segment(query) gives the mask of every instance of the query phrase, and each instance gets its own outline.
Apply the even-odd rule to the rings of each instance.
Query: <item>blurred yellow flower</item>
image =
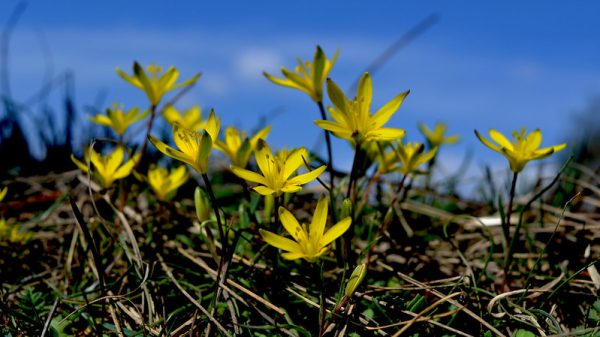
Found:
[[[174,141],[178,149],[173,148],[152,136],[148,136],[150,141],[159,151],[168,156],[188,164],[201,174],[207,173],[208,167],[208,161],[211,150],[220,130],[220,119],[215,116],[214,111],[211,110],[209,117],[202,132],[195,131],[186,129],[177,124],[173,125],[173,135]]]
[[[192,78],[180,83],[175,83],[179,76],[179,71],[173,67],[169,67],[164,73],[162,67],[152,64],[147,66],[146,70],[136,62],[134,62],[132,76],[127,74],[118,68],[116,70],[119,75],[125,80],[131,84],[145,92],[150,102],[153,106],[157,106],[166,92],[194,84],[200,78],[200,74],[196,74]]]
[[[405,175],[414,174],[421,174],[426,173],[417,169],[418,167],[432,159],[435,155],[437,151],[437,147],[427,152],[424,151],[425,149],[424,145],[416,142],[410,143],[403,145],[401,141],[398,141],[398,145],[395,149],[396,152],[400,161],[400,166],[398,167],[398,171]]]
[[[124,107],[114,103],[112,107],[106,110],[106,115],[99,114],[95,116],[90,116],[88,117],[92,122],[112,128],[117,134],[121,136],[125,133],[129,126],[143,119],[151,112],[147,110],[141,114],[139,108],[135,107],[124,113]]]
[[[433,130],[430,130],[424,123],[419,123],[418,127],[421,132],[425,137],[431,149],[432,148],[438,147],[443,144],[453,144],[457,142],[461,138],[457,135],[449,136],[445,137],[446,127],[447,127],[445,123],[436,123]]]
[[[371,115],[370,109],[372,98],[372,82],[369,73],[365,73],[360,79],[357,91],[357,97],[353,100],[349,100],[338,86],[328,78],[327,83],[327,88],[329,97],[335,107],[328,107],[328,110],[333,120],[318,120],[314,122],[323,129],[330,131],[336,136],[348,140],[356,146],[373,141],[395,140],[404,136],[405,130],[394,128],[384,128],[382,127],[398,109],[409,92],[409,91],[400,94],[380,108],[374,115]]]
[[[32,232],[25,231],[21,231],[18,225],[9,225],[4,218],[0,218],[0,242],[7,241],[13,243],[18,243],[23,244],[30,240],[33,235]]]
[[[302,258],[311,263],[315,261],[329,250],[329,244],[346,232],[349,228],[352,221],[351,217],[347,217],[343,219],[326,231],[325,230],[328,212],[328,203],[327,198],[323,196],[319,199],[311,224],[307,226],[306,224],[301,225],[291,212],[282,207],[279,208],[279,217],[283,226],[293,240],[265,230],[260,229],[259,231],[265,242],[286,252],[282,253],[282,257],[286,259],[291,260]]]
[[[173,197],[177,189],[185,183],[189,177],[186,166],[182,165],[175,169],[171,169],[170,173],[167,169],[158,166],[150,167],[147,175],[148,183],[154,192],[158,200],[166,201]]]
[[[377,169],[381,174],[385,174],[397,171],[397,167],[399,160],[400,160],[396,151],[390,146],[386,146],[378,142],[373,142],[371,147],[369,149],[369,156],[374,157],[378,165]],[[375,147],[375,149],[372,148]]]
[[[84,162],[77,159],[72,154],[71,157],[72,161],[84,172],[88,172],[89,163],[93,164],[92,176],[98,181],[103,188],[107,188],[111,186],[115,180],[121,179],[127,177],[132,171],[139,157],[138,153],[124,163],[123,164],[124,155],[124,151],[122,147],[116,147],[112,152],[104,156],[90,148],[84,156]]]
[[[256,133],[252,138],[247,138],[245,131],[240,131],[233,127],[228,127],[225,132],[225,142],[217,139],[215,145],[215,149],[222,152],[228,156],[234,165],[243,168],[247,166],[251,153],[255,150],[259,140],[260,139],[266,140],[267,137],[271,129],[271,126],[267,126]]]
[[[245,180],[260,184],[252,189],[262,195],[274,195],[278,196],[284,193],[292,193],[301,190],[303,185],[315,179],[326,169],[326,164],[309,172],[292,177],[293,174],[304,164],[304,160],[308,160],[308,152],[305,148],[300,148],[290,151],[283,150],[278,152],[274,157],[265,140],[259,139],[255,153],[255,158],[261,173],[256,173],[234,165],[231,166],[233,173]]]
[[[8,190],[8,189],[9,188],[5,187],[1,190],[0,191],[0,202],[4,199],[7,194]]]
[[[475,134],[482,143],[491,149],[504,155],[509,161],[511,170],[516,173],[522,171],[528,161],[542,159],[547,157],[556,152],[563,150],[567,145],[563,143],[558,145],[543,148],[539,148],[542,141],[542,136],[541,132],[538,128],[527,135],[524,127],[520,132],[515,130],[512,134],[512,141],[510,141],[503,135],[499,132],[493,129],[489,129],[489,135],[496,144],[483,137],[476,129]]]
[[[295,73],[282,67],[281,70],[284,78],[277,78],[263,71],[264,76],[271,81],[276,84],[300,90],[306,93],[316,102],[322,102],[323,98],[323,84],[336,61],[338,56],[338,52],[336,52],[331,60],[327,59],[325,54],[319,45],[317,47],[313,58],[313,62],[307,61],[297,60],[298,64],[295,68]]]
[[[196,105],[189,109],[184,111],[182,115],[176,108],[170,105],[165,108],[163,114],[164,118],[172,125],[177,124],[186,129],[195,131],[199,131],[203,129],[205,122],[202,121],[202,116],[200,108],[198,105]]]

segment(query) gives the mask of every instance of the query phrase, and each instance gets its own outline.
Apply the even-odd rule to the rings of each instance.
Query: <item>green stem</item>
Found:
[[[154,120],[156,116],[157,105],[153,104],[151,107],[151,114],[150,119],[148,123],[148,127],[146,133],[140,152],[140,157],[138,161],[135,166],[134,170],[137,170],[138,167],[142,161],[144,155],[146,151],[149,137],[152,130]]]
[[[216,217],[219,236],[222,246],[223,253],[222,256],[223,258],[225,256],[225,252],[227,247],[225,235],[223,231],[223,226],[220,215],[219,208],[216,198],[213,191],[212,186],[208,177],[207,173],[201,173],[202,177],[207,189],[208,194],[211,201],[212,207]]]
[[[503,233],[506,244],[505,249],[505,270],[507,273],[509,268],[508,263],[509,259],[508,255],[512,253],[510,233],[511,219],[512,212],[515,193],[517,180],[518,176],[518,172],[514,172],[512,180],[511,187],[509,194],[509,202],[505,220],[502,224]]]
[[[328,169],[330,177],[330,189],[331,187],[330,193],[333,193],[334,187],[334,173],[333,164],[332,149],[330,131],[324,130],[327,149],[328,159]],[[324,106],[322,101],[317,102],[323,121],[327,119]]]
[[[346,198],[350,198],[353,194],[353,191],[357,174],[358,167],[360,159],[360,154],[361,150],[360,143],[357,143],[355,147],[355,151],[351,170],[350,174],[350,178],[347,193]]]
[[[320,282],[320,291],[319,302],[320,306],[319,311],[319,318],[318,322],[319,326],[318,330],[319,332],[318,336],[322,336],[324,332],[326,315],[326,302],[324,280],[323,270],[324,264],[321,260],[318,264],[314,264],[314,268],[315,268],[319,278]]]

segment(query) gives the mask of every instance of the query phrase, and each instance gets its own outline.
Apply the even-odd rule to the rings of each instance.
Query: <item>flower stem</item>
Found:
[[[322,336],[324,332],[326,316],[326,302],[324,278],[323,271],[324,264],[321,260],[318,264],[314,264],[313,269],[314,267],[320,281],[319,304],[320,305],[319,310],[319,330],[318,328],[319,333],[318,336]]]
[[[511,244],[510,231],[510,223],[512,212],[515,193],[517,179],[518,177],[518,172],[514,172],[512,180],[511,187],[509,194],[509,202],[505,220],[502,224],[504,238],[506,243],[505,250],[505,269],[508,269],[508,263],[509,259],[507,255],[512,254],[512,249],[508,248]],[[509,270],[505,270],[506,272]]]
[[[350,174],[350,178],[347,193],[346,198],[351,198],[349,197],[353,196],[353,191],[358,172],[358,167],[361,155],[361,150],[360,143],[357,143],[355,147],[355,151],[351,170]]]
[[[328,169],[330,177],[330,186],[332,192],[334,189],[334,171],[333,166],[332,149],[330,132],[326,130],[324,130],[327,149],[328,159]],[[324,120],[328,120],[327,119],[324,106],[322,101],[317,102],[321,114],[321,118]]]
[[[148,127],[146,133],[140,152],[140,157],[138,161],[135,165],[134,170],[137,170],[138,167],[142,161],[147,148],[147,145],[150,134],[151,133],[155,117],[156,117],[157,105],[152,103],[151,108],[151,114],[150,119],[148,123]]]
[[[212,206],[214,212],[217,220],[217,224],[219,236],[222,246],[223,253],[222,256],[225,256],[226,248],[227,248],[226,239],[225,235],[223,231],[223,227],[220,215],[218,204],[215,196],[208,175],[205,173],[201,173],[202,177],[207,189]]]

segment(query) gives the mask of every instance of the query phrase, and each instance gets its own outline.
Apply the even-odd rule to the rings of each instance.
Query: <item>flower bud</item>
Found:
[[[352,273],[349,279],[345,289],[345,296],[349,297],[353,295],[357,288],[360,284],[366,275],[367,267],[365,263],[364,263],[357,266]]]
[[[349,199],[347,198],[343,200],[342,205],[341,215],[341,219],[343,219],[347,217],[352,217],[353,212],[352,208],[353,209],[352,201]]]
[[[194,195],[194,199],[197,218],[201,222],[208,220],[210,217],[210,206],[208,198],[206,194],[200,187],[196,187]]]

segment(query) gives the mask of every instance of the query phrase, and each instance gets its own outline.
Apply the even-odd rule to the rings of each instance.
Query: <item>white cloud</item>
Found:
[[[236,54],[233,61],[237,72],[242,78],[251,80],[262,79],[262,72],[267,70],[271,71],[279,65],[283,64],[283,59],[281,52],[271,49],[265,48],[261,49],[257,48],[251,48],[242,50]]]

